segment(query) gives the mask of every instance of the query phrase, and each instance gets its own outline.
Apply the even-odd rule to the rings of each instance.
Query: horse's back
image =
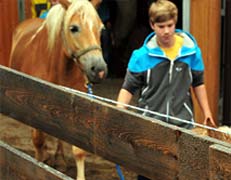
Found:
[[[20,23],[16,28],[13,33],[13,47],[16,43],[17,45],[22,39],[23,38],[28,37],[26,38],[30,38],[37,30],[41,25],[43,21],[44,20],[37,18],[33,18],[35,19],[28,19]]]
[[[12,43],[9,66],[9,67],[31,74],[27,71],[33,67],[29,65],[33,60],[34,55],[35,57],[36,50],[39,50],[34,46],[38,43],[32,43],[33,39],[33,38],[40,27],[41,27],[43,20],[38,18],[33,18],[35,19],[29,19],[24,21],[17,26],[13,34]]]
[[[15,33],[28,33],[29,31],[33,31],[39,28],[44,20],[40,18],[30,18],[32,19],[27,19],[21,22],[16,28],[14,32]]]

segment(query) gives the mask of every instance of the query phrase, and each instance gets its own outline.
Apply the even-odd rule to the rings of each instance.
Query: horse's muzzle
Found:
[[[80,58],[80,63],[81,63],[86,76],[87,76],[89,82],[93,83],[97,83],[101,82],[105,77],[106,79],[108,68],[107,70],[107,65],[104,60],[101,53],[97,54],[98,55],[88,53]]]
[[[92,83],[99,83],[104,79],[106,78],[107,74],[107,66],[102,57],[101,59],[95,58],[97,59],[93,59],[92,58],[91,63],[89,63],[86,67],[85,71],[89,81]]]
[[[92,83],[99,83],[104,79],[106,78],[107,74],[107,67],[105,63],[105,66],[101,67],[92,67],[90,71],[90,72],[87,73],[88,80]]]

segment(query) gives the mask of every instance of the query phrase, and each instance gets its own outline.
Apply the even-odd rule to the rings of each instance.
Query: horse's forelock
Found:
[[[68,0],[73,3],[70,6],[67,10],[60,4],[58,4],[52,7],[49,12],[44,22],[47,28],[48,34],[48,48],[51,50],[55,45],[56,40],[61,37],[60,34],[62,30],[62,26],[64,25],[64,30],[68,31],[69,22],[74,14],[79,13],[80,16],[83,23],[90,23],[92,27],[94,25],[93,21],[91,17],[95,16],[99,16],[98,15],[95,9],[92,5],[88,0]]]
[[[71,19],[74,14],[79,13],[80,17],[84,24],[87,23],[89,23],[88,24],[92,22],[92,26],[93,24],[93,19],[90,17],[98,16],[98,15],[95,9],[91,3],[87,0],[72,0],[72,4],[71,5],[66,13],[65,21],[64,23],[64,27],[67,31],[69,23]]]
[[[51,49],[55,46],[55,43],[56,39],[60,36],[60,33],[62,29],[62,25],[64,18],[66,10],[61,6],[63,5],[58,4],[54,6],[50,9],[50,10],[44,22],[46,25],[48,33],[48,48]]]

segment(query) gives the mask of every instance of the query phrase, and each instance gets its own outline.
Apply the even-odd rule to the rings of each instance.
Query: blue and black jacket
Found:
[[[138,103],[139,107],[166,115],[189,121],[193,121],[193,105],[190,90],[190,86],[195,87],[203,84],[204,65],[200,49],[198,46],[196,41],[192,35],[186,32],[180,30],[176,30],[176,33],[183,37],[183,45],[179,52],[178,56],[173,60],[169,60],[161,49],[157,44],[155,33],[152,33],[146,38],[142,47],[134,51],[129,61],[128,68],[122,88],[127,90],[133,94],[139,89],[141,90],[139,102]],[[175,120],[168,117],[163,117],[144,112],[144,115],[176,125],[181,127],[192,128],[192,125],[184,122]]]

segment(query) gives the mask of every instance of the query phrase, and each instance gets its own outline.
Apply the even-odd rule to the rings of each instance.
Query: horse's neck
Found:
[[[84,86],[85,82],[85,78],[83,73],[82,71],[77,65],[74,61],[73,59],[67,57],[67,56],[64,49],[63,44],[61,39],[58,39],[56,43],[56,45],[53,51],[50,56],[50,57],[49,69],[55,70],[56,71],[51,73],[54,74],[55,74],[55,78],[56,82],[55,83],[62,85],[79,90],[84,91],[86,91],[86,88]]]
[[[63,75],[64,76],[59,77],[60,82],[58,82],[62,85],[82,91],[86,91],[86,86],[85,88],[86,80],[84,73],[83,73],[81,68],[75,63],[73,59],[67,58],[67,55],[66,57],[64,53],[63,55],[63,60],[62,58],[63,64],[60,70],[63,73],[59,73]]]

